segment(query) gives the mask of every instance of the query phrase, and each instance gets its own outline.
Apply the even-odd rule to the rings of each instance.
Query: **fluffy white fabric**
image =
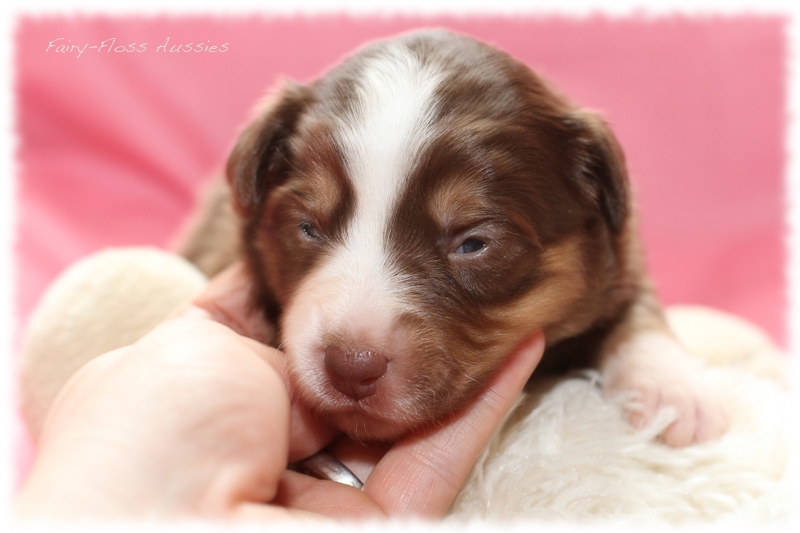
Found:
[[[624,419],[623,406],[633,398],[602,399],[598,373],[589,371],[563,378],[534,381],[483,454],[451,510],[451,522],[474,518],[551,520],[572,522],[595,518],[656,521],[677,524],[707,520],[756,523],[788,516],[789,483],[787,479],[789,403],[785,385],[785,365],[782,356],[759,329],[738,318],[705,308],[681,307],[668,311],[672,323],[688,350],[708,363],[706,371],[724,392],[733,421],[729,432],[716,442],[679,449],[670,448],[653,440],[673,415],[665,410],[653,426],[635,432]],[[52,354],[68,354],[70,368],[95,355],[128,343],[145,333],[204,286],[199,272],[174,255],[147,249],[109,250],[82,261],[65,273],[50,289],[31,320],[23,356],[23,406],[30,425],[37,426],[64,376],[52,370]]]
[[[206,277],[191,264],[178,257],[155,249],[130,247],[104,250],[75,263],[62,273],[48,289],[31,316],[24,339],[20,368],[20,395],[22,411],[33,437],[38,435],[49,405],[69,377],[88,360],[111,350],[131,344],[161,322],[179,305],[197,294],[206,284]]]
[[[535,381],[490,443],[452,508],[453,517],[501,519],[513,518],[582,520],[595,518],[660,520],[672,524],[713,520],[729,520],[737,525],[788,517],[789,485],[786,474],[789,455],[788,425],[792,419],[785,383],[785,363],[765,335],[749,323],[718,311],[696,307],[674,307],[668,313],[673,327],[692,354],[710,363],[704,371],[719,386],[730,409],[731,429],[717,441],[676,450],[653,439],[675,414],[665,409],[651,426],[637,432],[624,420],[624,405],[635,406],[635,399],[622,397],[609,401],[602,398],[599,373],[589,371],[563,378]]]

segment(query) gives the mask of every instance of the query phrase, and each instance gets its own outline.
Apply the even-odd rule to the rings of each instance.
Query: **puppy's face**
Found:
[[[446,32],[411,35],[364,49],[309,87],[288,87],[243,134],[229,161],[228,174],[245,228],[245,246],[250,265],[260,284],[258,299],[280,323],[282,345],[293,384],[308,405],[349,435],[363,440],[390,439],[454,411],[469,400],[514,347],[536,328],[547,327],[551,336],[567,337],[586,327],[591,318],[580,306],[609,283],[617,252],[613,244],[626,216],[625,175],[615,143],[598,120],[571,107],[522,65],[488,46]]]

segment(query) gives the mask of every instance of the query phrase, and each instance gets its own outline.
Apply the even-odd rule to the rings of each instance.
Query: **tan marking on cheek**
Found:
[[[572,311],[588,291],[585,268],[581,261],[583,236],[575,236],[549,248],[543,252],[542,263],[545,279],[539,285],[526,295],[489,313],[492,318],[500,323],[505,336],[515,339],[519,342],[521,337],[534,330],[542,328],[549,330],[551,338],[568,336],[577,333],[585,327],[577,314],[573,320]]]

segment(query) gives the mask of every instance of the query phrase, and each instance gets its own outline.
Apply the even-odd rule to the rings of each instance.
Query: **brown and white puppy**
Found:
[[[539,327],[545,330],[548,347],[543,366],[599,365],[607,394],[630,390],[639,394],[643,409],[631,415],[637,425],[650,420],[661,406],[675,406],[679,419],[662,435],[671,444],[682,445],[715,437],[726,429],[724,409],[695,374],[693,364],[667,329],[660,305],[644,275],[622,149],[602,119],[574,106],[527,67],[505,53],[469,38],[443,31],[425,31],[369,45],[308,86],[289,84],[267,102],[239,138],[227,164],[227,188],[218,185],[203,219],[184,246],[184,254],[212,275],[242,254],[257,285],[254,300],[278,328],[278,343],[286,353],[290,378],[309,407],[350,436],[364,440],[388,440],[457,410],[474,395],[515,346]]]

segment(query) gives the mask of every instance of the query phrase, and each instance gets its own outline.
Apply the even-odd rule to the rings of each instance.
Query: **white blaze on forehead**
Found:
[[[441,80],[440,71],[430,64],[425,65],[405,46],[397,44],[386,48],[379,56],[368,59],[360,72],[352,113],[341,122],[337,135],[355,198],[355,209],[345,234],[344,247],[333,256],[331,265],[347,271],[355,286],[347,289],[363,292],[353,298],[390,296],[398,291],[397,280],[386,260],[386,230],[401,194],[432,135],[432,123],[437,109],[436,92]]]
[[[310,375],[316,363],[307,358],[319,348],[329,334],[355,342],[373,343],[373,348],[392,350],[399,347],[393,339],[394,320],[402,308],[402,280],[389,264],[385,240],[387,225],[405,185],[431,135],[431,124],[436,108],[435,92],[440,82],[438,71],[424,65],[405,47],[396,44],[386,49],[378,56],[369,59],[360,73],[351,113],[339,121],[335,130],[355,199],[355,208],[343,239],[300,286],[284,317],[286,348],[294,364]]]
[[[411,51],[401,45],[394,45],[378,57],[369,59],[361,72],[353,112],[342,125],[338,139],[345,155],[348,174],[354,186],[359,208],[387,214],[430,136],[430,125],[436,109],[435,92],[441,79],[438,71],[421,63]]]

